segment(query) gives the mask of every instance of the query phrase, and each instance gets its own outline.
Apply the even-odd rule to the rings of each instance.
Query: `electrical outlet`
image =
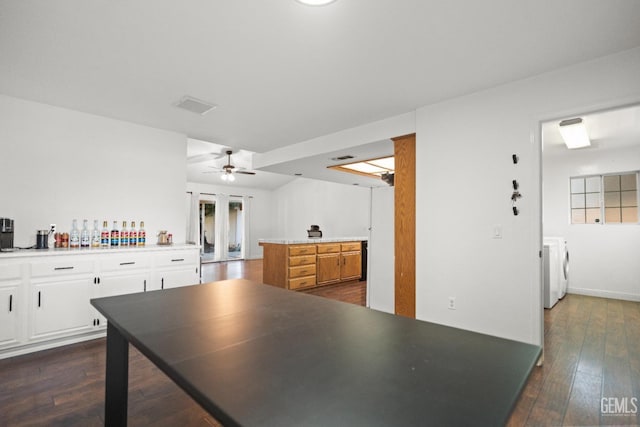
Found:
[[[53,234],[56,232],[56,224],[50,224],[50,233]]]
[[[448,308],[448,309],[452,310],[456,310],[456,297],[449,297]]]

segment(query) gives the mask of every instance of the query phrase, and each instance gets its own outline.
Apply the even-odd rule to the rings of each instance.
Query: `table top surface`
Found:
[[[541,352],[537,346],[401,317],[353,305],[237,279],[166,290],[96,299],[91,302],[121,334],[223,424],[252,426],[501,425],[505,423]]]

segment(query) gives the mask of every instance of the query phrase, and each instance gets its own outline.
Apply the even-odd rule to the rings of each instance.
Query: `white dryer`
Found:
[[[559,243],[555,240],[549,240],[545,239],[543,247],[543,272],[544,300],[543,302],[544,308],[550,309],[556,304],[559,299],[560,287],[559,279],[560,277],[560,265],[558,261]]]
[[[545,308],[551,308],[558,299],[562,299],[566,294],[568,288],[569,278],[569,253],[566,240],[562,237],[544,237],[544,243],[545,247],[549,247],[548,254],[550,258],[548,262],[544,262],[546,267],[548,263],[549,274],[555,277],[549,279],[550,289],[548,297],[545,292]],[[554,289],[557,289],[557,299],[555,299],[555,294]],[[548,272],[545,269],[545,278]]]

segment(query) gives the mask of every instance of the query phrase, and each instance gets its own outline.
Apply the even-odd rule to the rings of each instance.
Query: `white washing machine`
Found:
[[[567,291],[569,279],[569,253],[567,243],[565,239],[561,237],[544,237],[544,247],[549,249],[545,251],[549,258],[545,263],[545,308],[551,308],[557,301],[565,296]]]

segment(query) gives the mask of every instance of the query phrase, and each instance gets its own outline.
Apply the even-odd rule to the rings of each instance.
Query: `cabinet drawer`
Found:
[[[91,260],[67,259],[66,258],[53,261],[41,262],[31,262],[31,273],[32,277],[57,276],[66,275],[89,274],[94,272],[94,262]]]
[[[295,289],[308,287],[315,286],[315,276],[307,276],[309,277],[304,277],[300,278],[292,279],[289,280],[289,289]]]
[[[312,265],[293,267],[289,267],[289,277],[290,279],[313,275],[315,278],[316,270],[316,264]]]
[[[22,275],[22,264],[15,264],[11,263],[11,264],[0,263],[0,280],[5,280],[20,279]]]
[[[316,263],[316,256],[314,255],[305,255],[303,256],[290,257],[289,260],[289,265],[290,267],[314,264]]]
[[[197,250],[191,250],[189,251],[180,251],[162,252],[155,255],[154,254],[156,266],[165,267],[177,266],[186,265],[194,265],[199,263],[199,255]]]
[[[317,252],[318,254],[331,253],[335,253],[340,252],[340,245],[341,244],[338,243],[334,244],[321,244],[317,245]]]
[[[347,243],[342,243],[341,245],[341,249],[343,252],[354,251],[360,251],[361,249],[361,243],[359,242],[351,242]]]
[[[149,268],[150,260],[148,255],[144,254],[124,254],[120,255],[115,255],[105,256],[100,261],[100,268],[101,272],[114,271],[125,271],[135,269],[145,269]]]
[[[290,246],[289,249],[289,256],[295,256],[304,255],[315,254],[316,252],[316,246],[314,245],[306,245],[302,246]]]

